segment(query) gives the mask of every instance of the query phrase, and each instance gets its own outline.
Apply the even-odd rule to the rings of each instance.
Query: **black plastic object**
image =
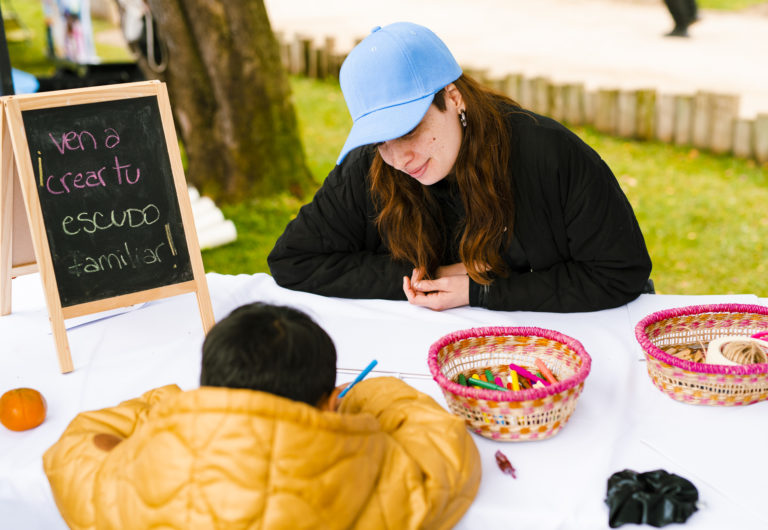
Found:
[[[685,478],[660,470],[638,473],[631,470],[625,470],[615,473],[608,479],[606,503],[609,507],[609,526],[614,529],[626,523],[645,524],[660,528],[670,523],[683,523],[697,510],[698,492],[695,486]]]

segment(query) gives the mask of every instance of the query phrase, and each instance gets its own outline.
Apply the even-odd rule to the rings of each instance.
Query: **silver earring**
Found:
[[[463,128],[467,128],[467,121],[466,114],[465,110],[461,110],[459,113],[459,119],[461,124]]]

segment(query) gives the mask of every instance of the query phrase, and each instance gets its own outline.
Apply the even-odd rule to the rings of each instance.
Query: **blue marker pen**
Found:
[[[344,397],[349,390],[356,384],[362,380],[377,364],[377,360],[374,359],[347,387],[345,387],[339,395],[338,398]]]

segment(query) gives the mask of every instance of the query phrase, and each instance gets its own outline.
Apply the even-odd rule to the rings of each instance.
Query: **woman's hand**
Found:
[[[424,280],[422,271],[414,269],[411,278],[403,277],[403,289],[409,302],[413,304],[439,311],[469,304],[469,277],[463,264],[458,263],[452,265],[441,267],[437,270],[437,278],[433,280]]]

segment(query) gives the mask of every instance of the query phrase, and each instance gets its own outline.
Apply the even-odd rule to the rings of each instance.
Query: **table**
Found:
[[[671,307],[715,303],[764,303],[754,295],[675,296],[646,294],[626,306],[598,312],[567,314],[492,311],[466,307],[438,313],[397,301],[336,299],[282,289],[266,274],[228,276],[210,273],[207,277],[216,320],[240,305],[257,300],[297,307],[309,313],[332,336],[338,351],[338,384],[349,381],[374,358],[380,361],[371,375],[395,375],[446,404],[425,363],[429,346],[444,335],[457,330],[485,326],[532,326],[553,329],[579,340],[593,358],[592,369],[569,423],[554,437],[544,441],[509,443],[494,442],[473,434],[481,454],[483,477],[476,501],[456,528],[579,529],[607,528],[608,511],[604,501],[607,479],[613,472],[625,469],[644,471],[662,468],[687,478],[698,487],[701,499],[698,511],[686,522],[689,529],[755,528],[768,526],[768,503],[763,502],[768,462],[763,456],[768,430],[768,402],[742,407],[693,406],[672,400],[655,388],[647,375],[643,354],[634,337],[634,325],[648,313]],[[0,428],[0,527],[42,529],[66,528],[54,505],[40,458],[78,412],[113,405],[161,385],[175,383],[185,390],[197,387],[203,331],[193,293],[143,304],[104,318],[100,315],[66,321],[75,372],[60,374],[39,275],[33,274],[13,279],[13,314],[0,318],[0,393],[23,385],[40,390],[48,401],[48,418],[38,429],[17,433]],[[517,469],[517,480],[501,473],[496,466],[493,453],[500,448]]]

